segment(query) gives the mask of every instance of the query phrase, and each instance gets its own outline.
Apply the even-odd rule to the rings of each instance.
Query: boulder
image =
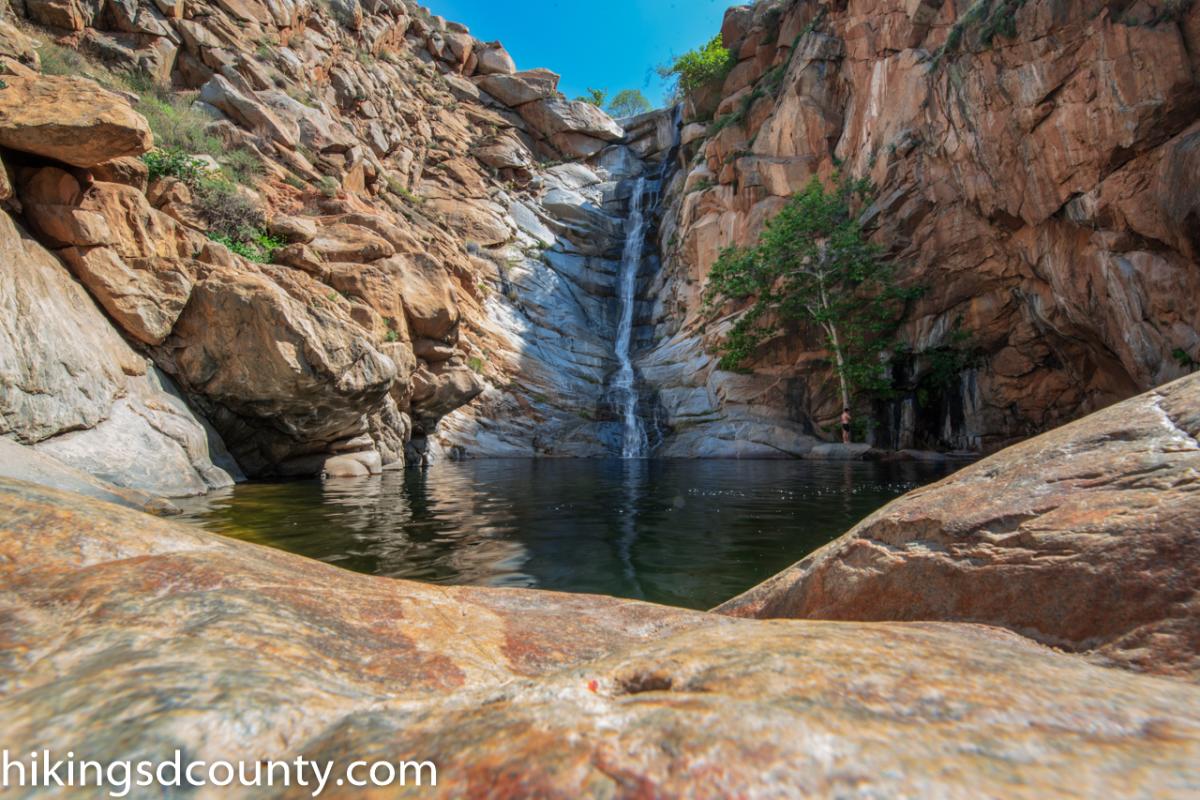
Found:
[[[514,108],[530,102],[555,97],[560,77],[549,70],[540,68],[511,74],[495,74],[476,79],[477,84],[490,95],[503,104]]]
[[[1200,535],[1194,522],[1200,518],[1200,440],[1200,375],[1194,375],[1009,449],[965,469],[941,483],[915,491],[875,513],[845,535],[756,588],[716,609],[722,613],[746,617],[854,620],[948,620],[1003,626],[1064,650],[1090,653],[1094,659],[1128,668],[1200,679]]]
[[[236,88],[231,82],[221,75],[214,75],[201,89],[199,99],[223,112],[239,125],[276,142],[293,151],[301,141],[300,126],[290,121],[285,121],[275,114],[263,103]]]
[[[421,421],[428,431],[444,416],[468,403],[484,391],[484,383],[470,368],[460,363],[438,362],[419,368],[412,378],[413,390],[411,401],[414,419]]]
[[[0,485],[0,634],[10,656],[0,662],[0,748],[24,753],[50,744],[87,761],[170,760],[179,749],[196,761],[310,758],[337,763],[394,756],[436,764],[438,789],[449,796],[624,797],[955,797],[1060,796],[1082,790],[1093,796],[1189,797],[1200,782],[1200,686],[1100,667],[996,629],[967,625],[741,620],[612,598],[512,589],[439,586],[362,575],[74,495],[6,481]],[[360,797],[362,790],[330,781],[322,797]]]
[[[376,350],[351,317],[345,299],[301,272],[265,266],[262,271],[214,269],[194,286],[192,296],[160,354],[160,361],[225,436],[240,464],[251,475],[272,474],[280,463],[295,457],[323,451],[327,444],[366,433],[369,415],[381,406],[397,374],[394,362]]]
[[[318,254],[323,260],[331,262],[349,262],[364,263],[389,257],[394,254],[395,248],[386,240],[368,228],[348,223],[336,223],[331,225],[323,225],[318,228],[315,238],[307,242],[308,247]]]
[[[476,53],[478,57],[477,72],[482,75],[506,74],[510,75],[516,72],[516,66],[514,60],[504,47],[498,41],[489,44],[477,46]]]
[[[610,142],[619,140],[625,135],[621,126],[596,106],[580,101],[569,101],[558,98],[548,98],[522,105],[517,112],[533,127],[547,137],[564,133],[575,133]]]
[[[189,298],[194,281],[195,268],[190,260],[157,258],[135,259],[122,259],[113,248],[102,247],[69,247],[58,253],[116,323],[137,340],[150,345],[160,344],[170,332]]]
[[[451,340],[455,337],[460,317],[452,282],[436,260],[426,255],[392,259],[394,287],[400,296],[408,328],[415,337],[441,341]]]
[[[103,89],[92,81],[77,77],[40,75],[35,77],[5,76],[0,93],[0,146],[47,157],[79,167],[91,167],[117,158],[140,155],[152,148],[152,137],[147,121],[135,112],[124,97]]]
[[[459,200],[455,199],[435,199],[428,202],[428,206],[444,217],[447,223],[468,241],[484,246],[501,244],[510,238],[512,231],[492,204],[484,201]]]
[[[140,158],[124,157],[99,164],[91,168],[92,175],[95,181],[123,184],[144,192],[148,189],[148,167]]]
[[[40,24],[62,30],[75,32],[82,31],[92,25],[98,17],[103,4],[97,0],[26,0],[24,7],[29,18]]]
[[[473,148],[472,153],[482,164],[498,169],[530,169],[533,164],[533,157],[528,148],[518,138],[507,135],[501,135],[492,138]]]

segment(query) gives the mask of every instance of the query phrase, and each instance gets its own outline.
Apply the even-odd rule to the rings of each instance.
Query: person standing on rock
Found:
[[[851,444],[851,415],[849,407],[845,407],[841,416],[842,438],[843,443],[847,445]]]

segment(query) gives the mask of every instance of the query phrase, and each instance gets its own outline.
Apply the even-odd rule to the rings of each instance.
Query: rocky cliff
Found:
[[[4,272],[5,319],[0,433],[113,483],[171,495],[197,493],[245,475],[361,475],[431,457],[471,455],[602,455],[619,446],[620,430],[608,393],[614,362],[615,280],[635,177],[658,173],[677,137],[673,114],[664,111],[617,123],[594,107],[557,93],[558,76],[541,68],[520,73],[502,45],[477,41],[466,29],[407,2],[118,3],[35,0],[16,4],[1,27],[0,149],[7,173],[5,239],[17,268]]]
[[[737,62],[725,78],[673,109],[619,121],[559,94],[554,72],[518,68],[505,50],[404,0],[152,2],[22,0],[0,22],[0,157],[5,163],[5,237],[17,267],[4,273],[0,435],[115,484],[171,495],[196,493],[246,475],[363,475],[433,457],[594,456],[619,452],[622,428],[614,398],[617,286],[631,197],[639,185],[650,223],[638,263],[634,344],[640,412],[658,456],[809,456],[838,413],[819,336],[799,328],[762,345],[746,374],[719,371],[711,352],[734,307],[710,318],[699,302],[707,272],[723,246],[748,243],[793,191],[838,169],[873,180],[876,200],[866,213],[870,233],[900,263],[902,280],[927,291],[907,310],[900,336],[906,350],[890,364],[896,396],[875,402],[876,444],[901,448],[992,450],[1190,371],[1199,354],[1197,8],[1180,2],[763,2],[729,10],[722,33]]]
[[[650,346],[639,367],[662,422],[672,430],[663,453],[802,455],[841,412],[819,336],[800,328],[761,345],[746,375],[721,372],[709,354],[733,307],[709,320],[699,298],[708,273],[723,246],[751,243],[767,220],[814,175],[828,180],[835,169],[873,181],[876,199],[864,214],[872,236],[899,263],[903,282],[926,291],[907,311],[899,338],[908,351],[891,366],[897,397],[875,403],[875,441],[884,446],[992,450],[1188,373],[1200,357],[1200,5],[1189,2],[1026,0],[825,2],[818,0],[771,0],[728,10],[721,34],[737,62],[723,82],[689,97],[680,170],[671,185],[660,240],[664,265],[647,290]]]

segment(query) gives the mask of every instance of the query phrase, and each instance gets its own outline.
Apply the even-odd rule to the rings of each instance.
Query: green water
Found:
[[[896,496],[948,475],[952,467],[934,464],[829,463],[793,461],[677,461],[493,460],[446,464],[359,480],[252,483],[184,503],[185,518],[214,532],[286,550],[360,572],[437,583],[536,588],[607,594],[695,608],[708,608],[751,587],[823,545]]]

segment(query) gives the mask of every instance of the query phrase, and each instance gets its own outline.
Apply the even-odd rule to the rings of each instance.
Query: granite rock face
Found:
[[[906,312],[899,337],[912,351],[893,362],[898,398],[873,407],[875,443],[885,447],[994,451],[1176,378],[1200,361],[1200,193],[1200,96],[1196,56],[1200,49],[1200,4],[1035,0],[1021,3],[866,2],[842,3],[773,0],[729,9],[722,33],[737,63],[723,83],[689,98],[681,169],[668,191],[668,210],[659,241],[665,265],[645,293],[652,306],[640,320],[653,332],[638,365],[666,423],[679,431],[663,445],[668,455],[691,455],[739,447],[746,440],[794,454],[797,433],[825,437],[842,411],[820,334],[798,328],[761,345],[746,376],[721,372],[711,352],[734,307],[710,320],[700,297],[709,272],[724,246],[750,244],[785,201],[815,175],[828,182],[835,170],[873,182],[876,199],[863,216],[869,232],[896,259],[902,282],[928,289]],[[969,351],[956,372],[944,380],[945,354],[957,347]]]
[[[0,214],[0,255],[5,265],[0,275],[0,435],[116,486],[168,496],[194,495],[231,484],[242,474],[214,432],[196,415],[167,378],[125,342],[82,287],[73,281],[65,267],[36,241],[19,231],[7,215]],[[13,452],[13,458],[24,461],[24,454]],[[30,455],[29,469],[39,460]]]
[[[772,579],[717,608],[718,612],[742,617],[847,620],[939,620],[983,623],[1005,627],[1057,648],[1090,654],[1097,662],[1200,680],[1200,389],[1200,374],[1181,380],[1004,451],[890,504],[832,543]]]
[[[6,481],[0,485],[0,634],[9,657],[0,662],[0,747],[18,751],[49,747],[97,760],[170,758],[178,748],[197,759],[427,759],[437,763],[440,792],[453,796],[725,797],[790,794],[900,796],[1193,796],[1200,788],[1200,686],[1101,667],[998,630],[973,625],[741,620],[620,600],[529,591],[434,586],[365,577],[64,493]],[[301,796],[278,789],[251,796]],[[199,796],[230,796],[209,786]],[[332,785],[332,796],[360,796]],[[430,791],[410,785],[393,795]]]

